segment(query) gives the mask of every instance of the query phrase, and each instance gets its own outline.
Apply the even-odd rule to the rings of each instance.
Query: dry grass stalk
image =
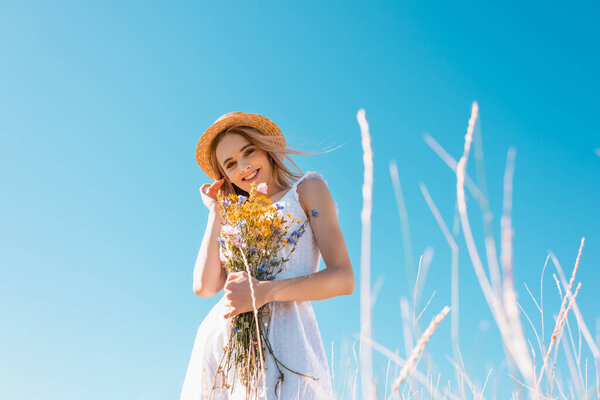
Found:
[[[425,184],[421,183],[419,185],[422,193],[435,219],[443,233],[446,240],[448,244],[452,250],[458,249],[458,246],[444,221],[439,211],[429,193]]]
[[[379,352],[395,363],[397,365],[403,367],[406,365],[406,361],[390,350],[384,346],[374,341],[369,342],[373,349]],[[442,394],[439,393],[437,388],[435,393],[430,391],[430,395],[431,395],[436,399],[444,399],[449,398],[455,400],[459,400],[459,398],[450,392],[445,389],[442,389]],[[413,377],[424,387],[429,390],[429,385],[427,381],[427,376],[422,373],[418,370],[414,370],[412,373],[412,377]]]
[[[334,343],[332,340],[331,347],[331,373],[332,387],[335,388],[335,374],[334,355]]]
[[[408,278],[409,282],[414,282],[414,263],[413,254],[408,217],[408,215],[400,181],[397,166],[395,160],[391,160],[389,164],[390,175],[392,180],[393,186],[398,212],[400,218],[402,237],[404,248],[404,253],[406,265],[408,273]]]
[[[585,397],[587,400],[588,396],[588,362],[586,357],[585,364]]]
[[[567,364],[571,377],[572,386],[574,387],[578,398],[583,398],[582,379],[579,373],[577,366],[576,366],[574,357],[570,347],[566,340],[561,340],[561,342],[567,363]],[[566,321],[567,331],[569,330],[568,318]]]
[[[420,319],[421,317],[427,309],[429,305],[434,297],[436,293],[435,289],[429,299],[425,305],[423,309],[420,313],[415,319],[415,320],[414,324],[416,325]]]
[[[373,158],[369,128],[364,109],[360,109],[357,114],[357,119],[360,127],[361,133],[363,153],[364,175],[364,180],[362,188],[363,204],[361,215],[362,228],[361,237],[361,258],[360,293],[361,327],[360,365],[363,399],[375,399],[375,387],[372,380],[372,351],[370,347],[363,345],[363,340],[370,340],[372,336],[371,305],[372,305],[371,292],[370,264],[371,242],[371,225],[373,178]]]
[[[419,306],[421,298],[425,284],[434,254],[434,248],[429,246],[425,248],[423,255],[420,258],[419,274],[419,278],[415,284],[415,309]]]
[[[452,255],[451,270],[451,314],[451,335],[453,347],[455,349],[458,345],[458,336],[459,328],[458,324],[459,312],[459,296],[458,273],[458,253],[459,249],[456,241],[445,223],[428,190],[424,183],[420,183],[419,185],[426,202],[445,238],[451,250]]]
[[[600,375],[599,371],[600,371],[598,364],[598,362],[596,358],[594,358],[594,362],[596,375],[596,384],[595,389],[596,387],[596,393],[597,399],[600,399]]]
[[[513,261],[513,238],[514,234],[511,215],[512,209],[512,192],[516,150],[512,148],[508,150],[504,179],[503,214],[501,218],[501,262],[503,274],[503,297],[502,302],[509,328],[510,342],[511,340],[513,350],[512,355],[525,379],[535,381],[532,374],[533,370],[529,354],[520,319],[519,307],[517,301],[517,296],[514,286]],[[529,375],[522,372],[528,370],[530,371]]]
[[[394,393],[398,391],[400,386],[415,365],[417,360],[423,351],[427,343],[438,326],[451,309],[447,305],[443,309],[432,321],[421,337],[412,351],[394,384],[392,390]]]
[[[392,359],[388,359],[388,363],[387,365],[385,378],[384,393],[384,398],[387,399],[387,390],[388,384],[389,372],[391,364]]]
[[[493,371],[493,369],[490,369],[488,373],[484,382],[484,384],[481,390],[480,396],[480,400],[484,400],[484,393],[489,379]]]
[[[535,327],[535,326],[528,315],[519,303],[517,303],[521,311],[526,318],[530,325],[536,337],[537,342],[540,349],[540,352],[542,352],[542,347],[541,340]],[[535,353],[531,345],[530,344],[532,355],[535,358]],[[535,359],[534,360],[534,373],[535,371]]]
[[[460,364],[453,360],[449,359],[450,362],[454,367],[461,381],[461,386],[464,386],[464,383],[466,383],[467,387],[475,399],[477,396],[477,391],[476,387],[469,377],[465,369],[464,362],[459,352]],[[461,388],[461,399],[467,398],[467,395],[463,388]]]
[[[410,308],[408,300],[404,297],[401,297],[400,302],[401,319],[402,319],[403,334],[405,349],[405,354],[408,356],[413,347],[413,326],[411,321],[412,319],[410,315]]]
[[[579,386],[581,390],[583,386],[583,377],[581,369],[581,346],[582,342],[581,331],[582,330],[578,329],[578,341],[579,345],[577,349],[576,347],[569,320],[568,318],[566,321],[566,331],[568,332],[569,342],[570,346],[567,347],[568,352],[573,361],[573,365],[579,379],[579,380],[574,383]],[[581,393],[580,397],[583,395]]]
[[[418,265],[416,281],[413,290],[413,300],[412,319],[411,334],[412,336],[410,349],[412,349],[412,343],[416,336],[420,335],[420,328],[418,322],[422,313],[427,309],[427,304],[424,309],[417,317],[417,308],[420,303],[420,299],[427,275],[434,253],[433,248],[427,247],[423,255],[420,256]]]
[[[561,285],[556,275],[557,274],[553,274],[553,277],[559,293],[559,298],[560,296],[561,300],[563,299],[562,288],[561,290]]]
[[[578,293],[582,283],[579,283],[573,295],[570,295],[570,287],[564,297],[561,306],[551,338],[546,354],[544,357],[542,367],[540,372],[538,376],[538,380],[536,383],[535,391],[535,395],[536,395],[543,376],[544,369],[546,368],[550,355],[555,344],[563,328],[569,312]],[[566,305],[566,300],[570,297],[569,305]],[[574,269],[574,273],[577,271]]]
[[[383,285],[384,281],[385,280],[383,276],[379,276],[375,282],[371,290],[371,306],[372,310],[374,308],[380,291]]]
[[[539,305],[541,320],[541,330],[542,334],[541,339],[542,345],[542,349],[541,353],[544,353],[545,345],[545,339],[544,316],[544,311],[543,304],[544,306],[543,295],[543,289],[544,273],[548,263],[550,257],[549,254],[546,258],[544,265],[542,269],[540,280],[540,307]]]
[[[466,216],[466,198],[464,189],[465,185],[466,171],[466,165],[470,149],[475,122],[478,116],[478,107],[476,102],[474,102],[467,132],[465,136],[465,141],[463,154],[456,167],[457,187],[457,204],[469,253],[478,279],[482,287],[483,293],[489,304],[494,305],[494,309],[498,308],[496,304],[496,299],[490,285],[486,275],[480,258],[474,243],[470,228],[470,225]]]
[[[580,328],[584,338],[593,355],[595,360],[600,360],[600,350],[594,339],[591,334],[588,327],[583,318],[579,309],[577,302],[573,303],[573,312],[576,318],[579,328]],[[554,254],[551,251],[549,255],[558,271],[562,283],[566,288],[567,282],[563,270],[558,260]],[[580,247],[580,253],[584,242],[584,238],[582,238],[582,243]]]
[[[565,294],[563,297],[558,280],[554,275],[560,293],[562,298],[561,306],[551,338],[550,344],[549,344],[536,385],[536,394],[543,375],[543,372],[545,368],[553,347],[565,323],[569,311],[575,302],[575,298],[581,285],[581,282],[577,287],[575,294],[571,295],[572,288],[579,266],[580,259],[583,247],[585,242],[585,238],[582,238],[579,250],[573,271],[569,282],[565,287]],[[569,302],[567,307],[567,301]]]
[[[463,155],[460,159],[456,168],[457,186],[457,202],[460,219],[469,255],[485,298],[491,310],[499,329],[506,349],[511,357],[515,362],[521,374],[528,382],[533,383],[531,361],[528,354],[526,342],[520,328],[513,329],[508,320],[505,305],[493,289],[488,280],[472,234],[466,208],[465,186],[466,166],[473,137],[474,128],[478,117],[478,105],[474,101],[465,140]],[[512,309],[514,305],[508,305]]]
[[[483,157],[482,137],[481,132],[480,125],[477,120],[474,127],[473,140],[473,145],[477,182],[482,194],[478,201],[482,213],[484,229],[484,239],[486,255],[489,269],[491,282],[496,294],[500,297],[501,287],[501,280],[496,243],[494,236],[492,223],[493,217],[489,204]]]
[[[425,142],[456,175],[456,173],[458,162],[430,135],[426,133],[423,137]],[[473,197],[479,201],[483,194],[479,188],[470,177],[466,173],[465,178],[465,183],[467,188]]]
[[[573,284],[574,283],[575,275],[578,269],[583,247],[585,242],[584,236],[581,240],[580,246],[576,260],[574,269],[570,280],[568,286],[567,294],[565,295],[569,294]]]

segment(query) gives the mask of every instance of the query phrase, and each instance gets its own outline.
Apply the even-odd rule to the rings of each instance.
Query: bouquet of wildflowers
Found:
[[[245,272],[259,280],[273,280],[278,273],[282,271],[284,265],[296,248],[297,242],[303,234],[311,216],[316,216],[317,212],[313,210],[306,220],[290,234],[292,224],[299,224],[301,220],[293,217],[291,213],[283,214],[283,207],[277,204],[272,204],[266,196],[266,184],[262,183],[258,185],[253,184],[248,197],[234,194],[228,196],[218,195],[218,207],[224,226],[219,240],[226,256],[225,268],[230,272]],[[213,390],[217,388],[217,377],[221,376],[221,388],[232,389],[229,383],[236,381],[230,379],[230,373],[234,373],[244,385],[248,395],[251,391],[258,393],[258,383],[259,373],[264,370],[264,348],[272,355],[279,373],[279,378],[275,391],[284,378],[282,368],[300,375],[316,379],[292,370],[278,360],[267,337],[269,325],[269,303],[259,309],[232,317],[231,331],[215,376]],[[293,246],[286,258],[278,258],[278,252],[288,245]]]

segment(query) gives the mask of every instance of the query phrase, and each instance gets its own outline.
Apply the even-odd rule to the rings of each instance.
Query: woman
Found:
[[[266,393],[261,391],[260,399],[333,399],[333,394],[327,360],[319,330],[310,301],[351,294],[354,289],[354,276],[346,245],[338,223],[335,204],[322,177],[314,172],[308,172],[301,176],[293,173],[284,163],[286,159],[293,163],[287,154],[304,154],[287,148],[280,129],[268,118],[255,114],[233,112],[222,116],[204,132],[198,143],[196,157],[198,164],[214,182],[205,184],[200,188],[203,202],[209,211],[208,222],[194,270],[194,292],[201,297],[213,296],[224,289],[224,295],[200,324],[181,393],[181,400],[220,399],[242,399],[247,395],[242,384],[234,385],[233,390],[214,386],[216,370],[229,334],[232,317],[253,310],[250,282],[255,289],[257,309],[270,302],[271,317],[268,336],[275,355],[284,365],[309,377],[285,371],[284,383],[277,385],[279,375],[271,356],[266,353]],[[317,210],[282,271],[271,281],[259,281],[245,272],[227,274],[217,240],[221,230],[221,218],[217,210],[216,193],[247,195],[253,183],[267,183],[267,198],[284,208],[283,212],[305,221],[310,210]],[[317,272],[321,253],[327,268]]]

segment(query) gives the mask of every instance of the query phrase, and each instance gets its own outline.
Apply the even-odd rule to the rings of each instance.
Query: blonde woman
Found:
[[[317,322],[310,301],[321,300],[352,293],[354,289],[354,276],[345,241],[338,223],[336,206],[323,179],[319,174],[309,171],[302,175],[292,172],[284,162],[288,161],[297,167],[288,154],[304,154],[287,148],[283,134],[274,122],[261,115],[238,112],[224,114],[202,134],[197,147],[196,157],[198,164],[213,181],[200,187],[202,199],[209,212],[207,225],[194,268],[193,279],[194,292],[201,297],[213,296],[224,290],[224,295],[203,320],[198,329],[181,394],[181,400],[219,399],[245,399],[246,395],[244,385],[237,383],[232,390],[213,387],[216,371],[228,338],[232,317],[253,310],[250,283],[254,284],[257,308],[271,302],[271,316],[268,336],[274,353],[286,366],[316,379],[288,372],[283,382],[276,388],[279,375],[269,354],[265,355],[266,394],[261,390],[260,399],[334,399],[327,359]],[[311,218],[304,234],[282,271],[271,281],[259,281],[245,273],[228,273],[224,267],[218,239],[222,226],[217,207],[216,193],[247,195],[253,183],[267,183],[267,198],[304,222],[312,210],[318,210],[318,216]],[[320,254],[327,267],[318,272]]]

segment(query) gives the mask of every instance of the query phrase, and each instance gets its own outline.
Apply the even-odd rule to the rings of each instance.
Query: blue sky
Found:
[[[208,180],[193,159],[198,136],[220,115],[235,110],[265,114],[281,127],[289,142],[309,152],[343,146],[324,155],[295,158],[302,169],[322,172],[340,211],[340,222],[359,280],[362,155],[356,112],[363,107],[371,127],[375,172],[373,227],[372,280],[385,279],[373,312],[375,339],[403,355],[399,298],[409,294],[399,221],[388,169],[389,160],[396,159],[408,210],[415,259],[430,245],[435,253],[423,292],[426,299],[436,290],[425,320],[450,302],[450,252],[420,193],[418,182],[425,182],[448,224],[453,216],[455,191],[453,174],[422,141],[428,132],[456,158],[460,156],[472,101],[479,102],[489,197],[498,233],[504,165],[509,146],[517,149],[514,194],[515,260],[517,288],[525,310],[535,313],[522,282],[539,297],[539,275],[549,248],[570,271],[582,236],[587,240],[578,277],[583,287],[578,299],[584,317],[595,332],[600,276],[600,222],[596,200],[600,195],[600,124],[597,117],[600,61],[597,2],[576,2],[560,7],[543,2],[491,4],[459,2],[257,2],[62,2],[0,2],[0,171],[3,187],[0,199],[0,292],[2,328],[0,346],[0,397],[10,399],[165,399],[178,397],[198,324],[218,298],[198,298],[192,292],[192,270],[208,216],[197,189]],[[502,356],[497,333],[461,241],[461,346],[467,367],[479,383],[485,378],[484,367],[497,365]],[[359,290],[354,295],[313,303],[328,354],[333,341],[337,359],[343,358],[359,330]],[[451,355],[448,320],[443,323],[429,345],[439,370],[452,374],[445,354]],[[556,313],[559,303],[549,271],[545,278],[546,307]],[[468,202],[475,234],[481,239],[482,224],[474,199]],[[480,331],[481,320],[492,322],[487,334]],[[376,356],[376,370],[381,374],[386,362]],[[337,377],[344,376],[336,362]],[[474,177],[472,158],[468,170]]]

